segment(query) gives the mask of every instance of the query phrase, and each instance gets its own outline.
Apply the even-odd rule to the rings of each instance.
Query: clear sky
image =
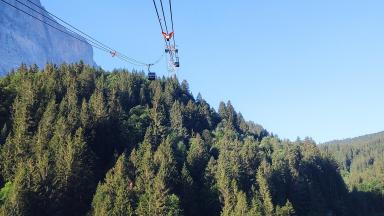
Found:
[[[239,0],[235,1],[211,0],[173,0],[176,39],[179,46],[181,70],[177,73],[179,78],[188,80],[191,90],[195,96],[200,92],[207,101],[216,108],[220,101],[230,100],[236,109],[241,112],[246,119],[255,121],[282,138],[294,139],[298,136],[302,137],[309,136],[319,142],[361,135],[384,130],[384,1],[380,0]],[[105,43],[136,59],[147,62],[158,58],[164,49],[162,37],[151,0],[110,0],[106,1],[84,0],[41,0],[47,9]],[[95,50],[95,61],[105,69],[122,68],[132,69],[134,67]],[[166,65],[163,63],[154,68],[159,75],[167,75]]]

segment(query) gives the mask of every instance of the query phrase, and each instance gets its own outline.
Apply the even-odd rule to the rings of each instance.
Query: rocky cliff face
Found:
[[[86,64],[95,65],[93,58],[93,49],[90,45],[70,37],[69,36],[38,21],[0,1],[0,75],[4,75],[14,68],[16,68],[22,63],[29,65],[36,64],[42,68],[47,62],[57,64],[66,62],[71,63],[83,60]],[[67,31],[56,23],[51,21],[35,12],[18,3],[14,0],[6,0],[11,4],[32,14],[42,20],[65,31]],[[45,12],[24,0],[22,2],[31,6],[31,7],[48,16]],[[31,0],[35,3],[41,6],[40,0]]]

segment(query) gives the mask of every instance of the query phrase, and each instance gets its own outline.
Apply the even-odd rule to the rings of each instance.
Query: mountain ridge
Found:
[[[384,131],[379,131],[381,132],[371,133],[354,137],[341,139],[336,139],[321,143],[319,143],[319,145],[323,145],[334,144],[338,143],[341,144],[347,144],[352,141],[354,141],[363,140],[367,138],[378,137],[384,137]]]

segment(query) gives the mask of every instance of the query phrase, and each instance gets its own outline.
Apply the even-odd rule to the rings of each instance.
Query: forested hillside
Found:
[[[384,206],[384,136],[384,132],[378,133],[363,136],[351,139],[337,140],[320,145],[320,149],[333,155],[338,162],[339,163],[342,175],[350,189],[355,192],[370,192],[376,196],[381,197],[381,201],[380,205]]]
[[[311,139],[299,140],[295,142],[283,141],[269,133],[259,125],[246,121],[229,102],[221,103],[217,112],[199,95],[195,98],[189,90],[188,83],[184,81],[180,83],[176,78],[165,78],[149,82],[143,74],[121,70],[110,73],[80,64],[58,66],[48,65],[42,71],[35,67],[28,68],[24,66],[0,80],[0,158],[1,171],[0,182],[0,215],[183,215],[234,215],[289,216],[377,215],[384,206],[368,205],[373,201],[378,203],[382,200],[359,194],[350,194],[339,172],[337,163],[330,154],[321,151]]]
[[[340,164],[340,167],[343,172],[343,176],[345,176],[346,182],[353,188],[363,191],[375,191],[384,194],[384,132],[363,136],[356,138],[329,142],[321,146],[321,149],[332,153]]]

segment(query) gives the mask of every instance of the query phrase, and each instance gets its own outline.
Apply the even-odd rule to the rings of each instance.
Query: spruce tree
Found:
[[[276,209],[276,216],[293,216],[295,215],[295,211],[290,201],[288,199],[286,203],[283,207],[278,206]]]
[[[199,181],[208,162],[209,158],[208,146],[206,145],[204,141],[198,133],[194,138],[190,139],[190,145],[189,150],[187,154],[187,158],[186,158],[191,171],[191,174],[194,179],[194,180]]]
[[[9,215],[16,216],[33,215],[34,212],[33,207],[33,201],[31,198],[32,192],[29,187],[32,184],[30,176],[31,170],[28,169],[29,167],[20,164],[17,169],[14,180],[10,183],[10,187],[9,192],[1,208],[0,214],[5,216]]]
[[[235,191],[236,201],[235,208],[234,206],[234,211],[233,215],[240,216],[245,216],[249,214],[249,206],[247,201],[247,197],[245,193],[239,190],[237,191]]]
[[[263,204],[263,211],[265,216],[273,216],[274,214],[274,208],[271,197],[268,183],[267,178],[268,174],[269,176],[270,168],[270,167],[268,163],[269,162],[263,161],[260,166],[257,173],[257,177],[256,177],[259,188],[260,193],[262,202]]]
[[[175,101],[172,106],[170,113],[170,117],[171,125],[172,130],[179,136],[184,137],[187,135],[187,132],[185,128],[184,129],[183,116],[182,106],[179,101]]]
[[[109,215],[114,216],[129,216],[134,215],[134,210],[132,206],[134,195],[133,185],[134,183],[129,176],[129,168],[127,164],[128,162],[124,154],[120,156],[115,165],[107,174],[104,182],[99,184],[97,188],[96,193],[93,199],[92,206],[92,215],[99,216]]]
[[[252,191],[252,198],[251,205],[250,209],[249,214],[255,216],[262,216],[264,215],[263,204],[260,198],[261,197],[260,193],[253,188]]]
[[[164,139],[166,135],[168,127],[168,123],[169,123],[166,109],[163,95],[162,94],[162,88],[160,84],[158,83],[155,87],[154,91],[154,95],[152,101],[151,117],[153,122],[153,133],[155,137],[155,141],[157,146],[160,142],[161,144],[161,139]]]
[[[14,175],[16,170],[17,164],[21,162],[25,162],[31,155],[31,148],[30,143],[32,138],[29,130],[31,125],[31,121],[30,108],[31,104],[25,98],[17,97],[13,105],[14,112],[13,117],[13,124],[11,133],[9,139],[7,139],[4,145],[1,149],[1,168],[3,176],[8,180],[12,179]]]

